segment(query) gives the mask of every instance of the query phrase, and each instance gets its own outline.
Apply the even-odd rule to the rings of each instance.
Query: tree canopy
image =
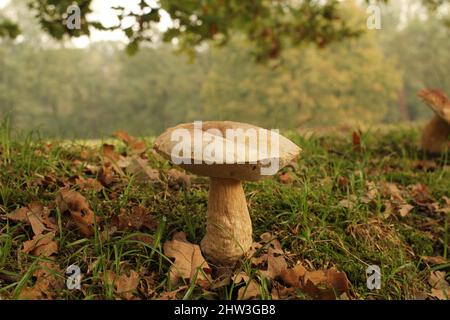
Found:
[[[120,6],[114,8],[119,22],[118,25],[105,27],[98,21],[89,20],[88,16],[92,11],[92,0],[28,0],[28,6],[36,16],[43,29],[56,39],[62,39],[67,36],[74,37],[90,34],[92,29],[111,30],[122,29],[128,38],[127,52],[135,53],[142,42],[153,42],[157,33],[158,37],[161,32],[155,32],[155,24],[160,21],[162,12],[169,15],[173,23],[161,36],[164,41],[177,40],[181,49],[188,51],[207,40],[220,45],[228,42],[233,34],[237,32],[243,34],[253,47],[253,53],[258,60],[278,57],[283,49],[305,43],[314,43],[321,47],[345,38],[359,36],[363,29],[350,26],[339,10],[340,1],[334,0],[321,1],[309,0],[208,0],[166,0],[154,1],[140,0],[139,5],[140,10],[135,12]],[[16,37],[20,32],[16,23],[10,20],[0,17],[0,36]],[[65,21],[68,16],[67,8],[75,3],[80,9],[80,28],[67,28]],[[421,0],[432,11],[436,11],[439,7],[450,3],[450,0]],[[135,23],[125,27],[122,21],[131,19]],[[388,0],[379,0],[378,2],[388,2]]]

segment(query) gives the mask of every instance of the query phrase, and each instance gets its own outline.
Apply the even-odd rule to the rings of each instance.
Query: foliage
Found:
[[[253,0],[249,1],[231,0],[211,0],[207,2],[200,0],[161,0],[155,3],[150,3],[145,0],[140,0],[138,12],[134,12],[120,6],[114,8],[117,14],[118,24],[107,28],[97,21],[92,21],[87,18],[91,11],[92,0],[28,0],[29,8],[35,13],[42,28],[57,40],[66,36],[73,37],[90,34],[92,28],[103,30],[123,30],[129,40],[127,48],[128,53],[135,53],[142,42],[151,42],[159,38],[155,26],[160,20],[162,12],[169,15],[172,21],[172,26],[163,32],[162,39],[166,41],[177,40],[183,50],[191,51],[202,42],[209,41],[218,44],[224,44],[237,32],[245,35],[247,40],[252,44],[257,60],[265,60],[278,57],[283,49],[305,43],[314,43],[321,47],[345,38],[360,35],[363,29],[350,26],[339,10],[340,2],[335,0],[322,1],[308,0],[301,1],[283,0],[274,1],[268,0]],[[68,17],[67,8],[74,4],[79,5],[81,24],[79,29],[67,28],[64,23]],[[5,35],[15,36],[18,32],[17,25],[0,24],[0,36]],[[449,0],[422,0],[431,12],[449,3]],[[131,26],[121,23],[131,18],[133,22]]]

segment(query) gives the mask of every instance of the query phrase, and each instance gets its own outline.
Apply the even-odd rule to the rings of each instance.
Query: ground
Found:
[[[11,134],[5,122],[0,131],[0,298],[73,299],[164,299],[177,298],[196,299],[275,298],[298,299],[334,298],[341,299],[426,299],[447,298],[449,270],[450,158],[448,153],[436,156],[423,155],[416,144],[421,134],[418,127],[384,130],[368,130],[361,133],[350,131],[313,135],[296,132],[282,132],[303,149],[300,159],[272,178],[244,185],[254,230],[253,234],[260,259],[247,257],[231,270],[222,271],[211,265],[177,281],[169,271],[181,243],[195,253],[204,234],[208,186],[206,178],[184,175],[151,151],[152,139],[138,140],[119,132],[118,139],[106,141],[115,145],[102,147],[103,141],[88,144],[44,139],[35,134]],[[81,289],[67,289],[65,271],[69,265],[78,265],[81,275]],[[368,289],[366,281],[366,268],[371,265],[380,266],[381,289]],[[291,270],[301,284],[289,283],[286,273],[274,271],[280,265]],[[330,270],[343,276],[344,288],[330,281]],[[323,295],[321,284],[336,294]],[[242,296],[244,286],[253,294]],[[267,245],[268,238],[274,239],[272,248]],[[306,276],[315,287],[308,287]],[[227,281],[229,274],[235,281]]]

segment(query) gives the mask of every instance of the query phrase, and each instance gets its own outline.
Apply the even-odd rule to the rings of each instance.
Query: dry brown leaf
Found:
[[[40,235],[46,229],[42,221],[38,215],[29,211],[27,212],[27,216],[29,223],[30,223],[34,234],[36,235]]]
[[[120,214],[116,217],[113,218],[113,224],[120,230],[130,230],[135,231],[139,230],[143,227],[153,230],[157,225],[158,221],[151,215],[145,207],[139,206],[135,206],[129,213],[124,209],[122,207]]]
[[[188,289],[188,286],[180,286],[180,287],[173,291],[167,292],[163,292],[159,298],[159,300],[179,300],[177,297],[178,294],[184,290]]]
[[[159,170],[151,168],[148,164],[148,161],[139,157],[135,157],[131,159],[130,164],[127,169],[135,178],[137,182],[142,184],[151,183],[156,183],[160,182],[159,174]]]
[[[288,288],[284,286],[279,283],[275,282],[272,286],[271,295],[272,300],[286,300],[290,298],[295,298],[295,290],[297,290],[293,287]]]
[[[422,259],[426,262],[432,265],[436,265],[445,264],[449,262],[449,260],[444,258],[445,257],[439,256],[432,257],[430,256],[423,256]]]
[[[50,218],[48,209],[38,202],[32,202],[26,206],[16,210],[6,216],[13,221],[25,222],[31,225],[34,234],[37,235],[41,234],[45,231],[52,231],[57,230],[57,227]]]
[[[250,277],[244,272],[242,271],[232,277],[233,281],[233,283],[238,284],[242,282],[243,282],[247,283],[250,279]]]
[[[301,282],[307,271],[301,264],[297,264],[292,268],[283,270],[280,275],[282,280],[283,280],[283,283],[291,287],[300,287],[301,283]]]
[[[78,177],[75,179],[75,183],[81,190],[85,191],[89,191],[92,190],[98,193],[98,192],[102,191],[103,187],[103,185],[97,180],[92,178],[88,178],[86,179],[82,177]]]
[[[430,295],[432,297],[441,300],[446,300],[450,299],[450,286],[446,280],[445,279],[446,273],[442,271],[433,271],[430,275],[428,281],[431,287],[432,287]]]
[[[103,144],[102,148],[102,152],[105,164],[107,163],[111,164],[111,165],[115,172],[116,172],[121,175],[123,175],[124,174],[122,169],[127,167],[129,164],[129,159],[123,156],[115,151],[115,147],[112,145],[107,144]]]
[[[286,173],[282,173],[279,177],[280,182],[283,184],[288,184],[286,185],[292,184],[294,179],[293,178],[291,173],[289,172],[284,172]]]
[[[61,273],[58,266],[52,261],[42,261],[38,263],[37,268],[33,273],[33,275],[36,279],[35,283],[32,287],[24,286],[21,290],[19,295],[19,299],[26,300],[30,300],[53,299],[57,297],[61,291],[64,284],[63,277],[59,276]]]
[[[32,240],[24,242],[22,252],[26,253],[30,253],[37,256],[43,256],[48,257],[57,252],[58,247],[55,241],[53,241],[55,234],[56,233],[50,232],[51,233],[35,235]]]
[[[144,142],[140,140],[137,139],[126,132],[122,130],[115,131],[112,135],[124,142],[130,150],[130,152],[135,154],[142,153],[145,151],[146,147]]]
[[[287,264],[284,257],[281,255],[276,256],[275,250],[269,246],[268,251],[268,260],[267,258],[268,267],[266,273],[267,276],[272,279],[275,279],[281,276],[281,275],[287,268]]]
[[[301,290],[309,295],[315,299],[326,300],[333,300],[339,297],[344,293],[347,293],[349,290],[349,282],[345,273],[343,272],[339,272],[334,269],[330,269],[328,270],[318,270],[307,272],[304,277],[304,282]]]
[[[422,160],[415,162],[413,166],[415,167],[414,168],[425,171],[433,171],[435,170],[437,166],[436,162],[432,161]]]
[[[28,222],[28,218],[27,214],[29,211],[30,210],[26,207],[22,207],[6,215],[8,219],[11,219],[12,221],[21,222]]]
[[[357,130],[359,131],[353,131],[352,136],[352,146],[354,151],[360,152],[362,151],[361,140],[361,131]]]
[[[115,180],[115,176],[112,165],[111,163],[105,163],[100,169],[99,176],[99,180],[103,186],[107,187],[111,185],[114,181]]]
[[[399,207],[399,213],[401,217],[406,217],[414,208],[414,206],[408,204],[404,204]]]
[[[112,135],[117,138],[121,140],[126,144],[128,145],[130,143],[135,140],[135,138],[131,136],[126,132],[122,130],[116,130]]]
[[[166,174],[167,174],[168,182],[169,187],[173,189],[178,190],[182,188],[189,188],[191,184],[190,177],[186,174],[183,172],[173,168],[169,170],[168,170]]]
[[[366,195],[362,198],[362,201],[365,203],[369,203],[376,200],[378,198],[379,192],[377,187],[375,183],[371,181],[367,181],[366,184],[367,191]]]
[[[108,284],[114,287],[114,291],[123,298],[129,300],[134,298],[133,294],[136,290],[139,284],[140,278],[138,273],[131,269],[128,275],[124,273],[118,276],[114,272],[110,271],[107,272],[107,280]]]
[[[169,276],[170,280],[173,285],[178,285],[182,279],[190,281],[196,276],[196,283],[206,288],[212,281],[210,276],[211,270],[208,264],[203,257],[199,246],[189,243],[186,239],[184,232],[177,232],[170,241],[166,241],[163,246],[164,252],[169,258],[175,258],[174,262],[169,271]]]
[[[342,199],[344,200],[339,201],[338,205],[344,208],[350,209],[350,210],[354,208],[355,207],[355,203],[354,202],[347,199]]]
[[[403,198],[401,191],[397,185],[397,184],[390,182],[388,182],[384,181],[380,183],[380,188],[382,196],[387,197],[392,200],[398,202],[404,203],[405,201]]]
[[[408,186],[408,188],[411,192],[411,194],[415,202],[419,205],[425,205],[425,206],[431,202],[431,198],[429,193],[428,188],[426,185],[419,183],[416,184]]]
[[[261,294],[261,290],[260,286],[256,281],[252,279],[252,280],[238,290],[238,299],[241,300],[247,300],[254,299],[258,298]]]
[[[94,213],[91,209],[86,199],[79,193],[75,191],[66,189],[61,189],[57,196],[56,201],[58,207],[62,213],[69,212],[74,222],[77,226],[80,232],[85,236],[90,236],[94,234],[95,229],[95,222],[99,222],[99,217],[96,218]]]

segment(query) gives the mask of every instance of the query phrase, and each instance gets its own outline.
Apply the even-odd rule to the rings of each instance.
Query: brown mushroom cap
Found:
[[[255,181],[269,176],[262,173],[261,169],[269,167],[271,163],[278,161],[277,171],[287,165],[298,156],[301,150],[298,146],[288,139],[277,133],[255,126],[243,123],[228,121],[208,121],[202,123],[202,142],[197,144],[192,141],[190,144],[190,155],[177,158],[177,161],[184,160],[179,166],[197,175],[220,178],[225,178],[249,181]],[[194,123],[186,123],[168,129],[155,140],[154,149],[167,159],[172,160],[172,151],[180,141],[172,141],[172,133],[178,129],[186,129],[193,138],[195,129]],[[237,130],[241,129],[245,132],[253,132],[246,130],[253,129],[259,142],[260,135],[267,137],[266,144],[267,152],[259,152],[265,149],[258,150],[258,143],[256,146],[248,144],[251,140],[248,136],[242,141],[232,139],[235,143],[235,148],[231,151],[226,149],[227,137],[227,129]],[[218,148],[223,147],[222,151],[225,158],[228,151],[229,159],[235,159],[232,161],[225,161],[225,163],[215,163],[213,159],[204,158],[205,154],[201,151],[212,143]],[[271,153],[272,146],[276,147],[276,143],[272,141],[272,138],[278,138],[278,150],[275,154]]]
[[[426,89],[428,90],[423,90],[419,92],[419,96],[436,114],[438,116],[445,121],[450,125],[450,101],[445,94],[437,90]]]

